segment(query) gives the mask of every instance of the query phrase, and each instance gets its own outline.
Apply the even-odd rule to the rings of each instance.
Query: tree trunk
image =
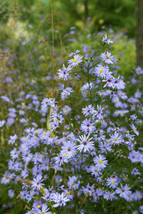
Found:
[[[141,66],[143,69],[143,0],[137,0],[136,16],[137,21],[136,36],[136,45],[137,61],[137,66]]]
[[[85,22],[86,22],[88,15],[88,0],[84,0],[84,5],[85,17]]]

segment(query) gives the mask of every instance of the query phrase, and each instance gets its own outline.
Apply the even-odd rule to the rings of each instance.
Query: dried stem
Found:
[[[53,15],[53,1],[51,0],[51,12],[52,26],[52,42],[53,56],[53,98],[54,96],[54,28]]]

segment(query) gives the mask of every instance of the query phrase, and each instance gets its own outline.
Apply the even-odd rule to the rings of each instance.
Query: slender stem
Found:
[[[53,56],[53,98],[54,96],[54,28],[53,15],[53,1],[51,0],[51,12],[52,26],[52,42]]]
[[[61,26],[59,20],[58,12],[56,10],[57,14],[56,12],[57,16],[57,19],[59,30],[60,43],[61,49],[61,58],[63,64],[63,45],[61,31]]]
[[[80,207],[80,209],[81,209],[88,196],[89,195],[86,195]]]

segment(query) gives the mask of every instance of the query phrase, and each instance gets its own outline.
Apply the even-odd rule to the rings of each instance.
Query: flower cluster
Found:
[[[143,163],[143,149],[139,141],[140,134],[138,130],[143,122],[142,118],[143,114],[141,99],[142,95],[138,88],[132,96],[127,94],[124,81],[122,77],[114,74],[116,60],[109,51],[100,54],[97,61],[93,56],[86,58],[77,51],[69,55],[68,65],[58,70],[58,78],[63,80],[62,87],[59,88],[60,94],[58,102],[53,98],[45,97],[40,105],[37,98],[30,95],[25,98],[32,96],[32,103],[41,114],[48,117],[47,128],[31,127],[25,129],[23,136],[12,135],[8,143],[14,147],[10,153],[10,159],[8,162],[8,169],[1,180],[2,184],[11,184],[20,186],[19,193],[21,198],[28,202],[28,209],[27,214],[34,214],[38,213],[47,214],[57,210],[59,206],[62,213],[66,213],[71,210],[83,213],[89,213],[86,203],[93,207],[91,212],[95,213],[94,205],[100,206],[104,200],[105,204],[110,204],[112,210],[112,203],[119,200],[124,209],[130,209],[135,206],[137,210],[142,210],[141,201],[143,197],[141,190],[141,166]],[[9,118],[14,120],[16,113],[14,109],[9,109]],[[114,43],[105,36],[102,40],[106,45]],[[15,194],[11,188],[8,193],[11,199]],[[137,67],[136,75],[140,75],[141,71]],[[21,109],[18,111],[23,116],[25,110]],[[78,106],[78,116],[74,113]],[[1,128],[6,121],[1,120]],[[86,54],[91,51],[86,47]],[[7,121],[6,124],[12,124],[12,121]],[[78,88],[74,85],[78,80]],[[67,87],[67,80],[71,81]],[[4,98],[1,98],[7,102],[10,102]],[[77,97],[79,101],[77,105],[76,101]],[[103,207],[102,213],[105,211]],[[136,82],[140,81],[137,78]]]

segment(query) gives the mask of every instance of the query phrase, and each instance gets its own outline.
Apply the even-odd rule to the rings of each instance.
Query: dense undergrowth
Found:
[[[9,39],[0,45],[3,52],[3,62],[1,66],[1,173],[1,213],[8,213],[74,213],[142,213],[141,201],[142,197],[142,178],[141,174],[142,156],[142,78],[143,72],[141,68],[135,69],[135,53],[134,41],[130,41],[122,34],[115,34],[111,29],[91,34],[89,27],[86,32],[80,32],[73,26],[69,34],[65,35],[65,44],[62,52],[55,46],[54,65],[55,72],[53,80],[53,67],[51,59],[52,47],[47,45],[47,41],[43,40],[37,45],[33,46],[37,37],[31,38],[27,41],[23,38],[16,41],[14,48],[15,52],[12,51],[14,41]]]

